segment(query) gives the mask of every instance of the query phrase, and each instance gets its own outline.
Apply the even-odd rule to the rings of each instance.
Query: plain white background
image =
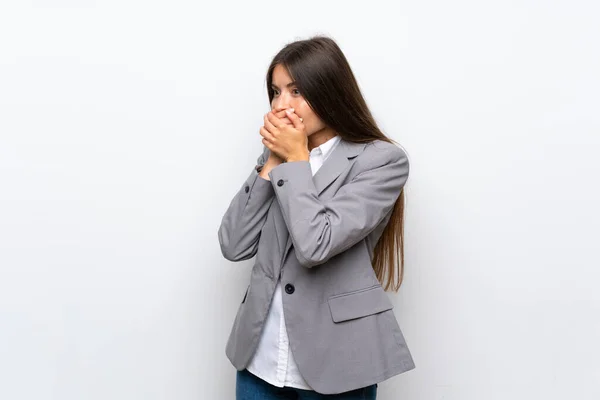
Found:
[[[235,372],[224,354],[226,341],[253,262],[230,263],[221,256],[216,233],[223,213],[252,168],[261,149],[259,130],[268,107],[264,75],[271,58],[285,43],[320,33],[333,36],[347,56],[368,104],[381,128],[408,150],[412,169],[407,187],[405,281],[399,293],[390,295],[417,368],[379,384],[380,400],[600,399],[600,295],[599,218],[600,70],[598,4],[592,1],[468,1],[360,2],[338,1],[201,3],[196,1],[5,0],[0,7],[0,398],[8,400],[185,400],[234,398]]]

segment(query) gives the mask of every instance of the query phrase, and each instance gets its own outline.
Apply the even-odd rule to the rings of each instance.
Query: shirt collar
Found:
[[[337,135],[332,138],[328,140],[324,143],[317,147],[312,150],[311,149],[311,153],[321,153],[324,160],[329,155],[337,143],[340,141],[341,137]]]

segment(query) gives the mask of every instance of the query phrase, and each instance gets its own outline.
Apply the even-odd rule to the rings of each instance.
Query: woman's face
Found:
[[[271,105],[272,109],[275,113],[288,108],[294,108],[294,113],[299,117],[303,119],[307,134],[309,136],[316,132],[323,130],[326,126],[316,115],[305,100],[302,95],[293,83],[291,78],[283,66],[279,64],[273,69],[272,80],[272,87],[274,94]],[[283,117],[286,123],[291,124],[287,117]]]

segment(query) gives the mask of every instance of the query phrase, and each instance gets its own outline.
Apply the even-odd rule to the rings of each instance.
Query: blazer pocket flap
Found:
[[[329,297],[328,301],[333,321],[339,322],[362,317],[392,309],[393,305],[387,296],[381,285],[376,285],[371,287]]]

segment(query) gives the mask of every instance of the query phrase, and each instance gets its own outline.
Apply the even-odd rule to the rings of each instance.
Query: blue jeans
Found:
[[[284,386],[283,388],[272,385],[244,369],[241,371],[237,371],[236,382],[236,400],[277,400],[281,399],[300,400],[319,400],[323,399],[338,400],[375,400],[377,392],[377,384],[338,394],[321,394],[314,391]]]

